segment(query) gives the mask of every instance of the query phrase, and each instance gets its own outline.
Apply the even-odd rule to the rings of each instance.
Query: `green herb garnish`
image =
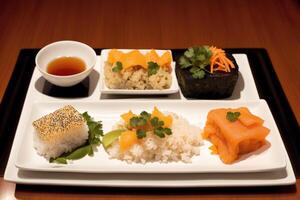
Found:
[[[150,76],[156,74],[159,69],[159,65],[156,63],[151,61],[149,62],[148,63],[148,76]]]
[[[202,46],[200,47],[193,47],[184,52],[184,55],[180,57],[179,61],[180,67],[184,69],[186,68],[190,68],[189,72],[190,71],[194,79],[201,79],[205,77],[205,71],[207,71],[205,68],[206,66],[210,64],[210,57],[212,56],[212,52],[210,50],[208,46]]]
[[[172,133],[171,129],[169,128],[164,128],[164,133],[168,135],[171,135]]]
[[[166,134],[167,135],[171,135],[172,133],[171,129],[169,128],[158,127],[154,129],[154,134],[160,137],[160,138],[164,138]]]
[[[161,138],[164,138],[165,137],[164,130],[162,127],[159,127],[154,129],[154,134]]]
[[[196,79],[201,79],[205,77],[205,71],[198,67],[194,67],[194,66],[189,70],[192,74],[192,77]]]
[[[139,140],[140,139],[146,137],[146,131],[141,129],[138,129],[136,133]]]
[[[227,112],[226,116],[227,120],[231,121],[232,122],[236,121],[240,115],[240,112]]]
[[[87,112],[86,112],[82,114],[82,115],[86,121],[89,129],[88,134],[89,132],[89,136],[88,140],[89,144],[95,145],[99,145],[101,143],[100,138],[103,134],[102,125],[100,121],[98,122],[94,121],[88,114]]]
[[[152,126],[156,128],[160,127],[164,125],[164,122],[159,120],[158,117],[155,117],[151,119],[150,122]]]
[[[153,133],[159,137],[162,138],[166,137],[166,135],[170,135],[172,134],[172,130],[169,128],[164,128],[164,122],[157,117],[155,117],[151,118],[151,114],[145,111],[142,111],[139,116],[132,117],[129,121],[129,123],[130,127],[136,129],[136,134],[138,139],[142,139],[142,138],[146,137],[146,135],[148,128],[150,128],[149,130],[153,130]],[[145,125],[147,125],[146,128],[147,130],[146,130],[140,127]],[[151,124],[152,128],[147,126],[149,125],[150,126]]]
[[[103,136],[102,126],[101,122],[97,122],[92,119],[88,114],[87,112],[86,112],[82,114],[83,118],[85,119],[89,129],[88,134],[89,134],[87,142],[83,145],[70,152],[62,154],[62,155],[56,158],[50,158],[50,163],[54,163],[53,162],[61,164],[67,164],[67,160],[77,160],[82,158],[87,155],[92,156],[94,151],[92,147],[99,145],[101,142],[100,137]]]
[[[151,125],[154,127],[154,134],[161,138],[164,138],[166,134],[167,135],[171,135],[172,133],[171,129],[169,128],[163,128],[164,124],[164,122],[160,120],[156,117],[155,117],[150,120]]]
[[[150,119],[151,115],[151,114],[145,111],[144,111],[140,113],[140,116],[146,120]]]
[[[114,64],[114,65],[112,69],[113,72],[120,72],[123,68],[122,63],[118,61]]]
[[[130,126],[133,127],[137,127],[145,125],[147,122],[147,120],[142,117],[132,117],[130,120]]]

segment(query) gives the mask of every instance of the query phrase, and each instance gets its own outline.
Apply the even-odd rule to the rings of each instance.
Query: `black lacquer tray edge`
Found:
[[[252,72],[260,98],[265,99],[268,103],[283,139],[292,163],[297,178],[300,176],[300,146],[295,143],[300,140],[299,125],[284,93],[266,50],[261,48],[231,48],[229,49],[224,49],[229,53],[242,53],[247,55]],[[35,56],[39,49],[21,49],[13,72],[8,85],[1,102],[0,109],[1,122],[0,125],[0,145],[1,149],[0,154],[0,176],[3,176],[6,165],[8,159],[14,136],[30,82],[35,65],[34,61]],[[173,55],[175,55],[183,51],[183,49],[172,49]],[[102,49],[95,49],[96,53],[99,55]]]

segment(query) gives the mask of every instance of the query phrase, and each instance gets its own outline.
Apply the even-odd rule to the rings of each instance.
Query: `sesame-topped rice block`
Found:
[[[68,152],[81,145],[85,143],[88,138],[88,128],[85,120],[79,112],[75,108],[70,105],[68,105],[40,118],[33,122],[33,127],[35,128],[34,141],[34,146],[40,155],[44,156],[48,159],[57,157],[63,153]]]

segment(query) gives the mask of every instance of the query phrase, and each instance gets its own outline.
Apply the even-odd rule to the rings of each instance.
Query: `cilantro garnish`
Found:
[[[151,119],[150,122],[152,126],[156,128],[160,127],[164,125],[164,122],[159,120],[158,117],[155,117]]]
[[[156,63],[151,61],[149,62],[148,63],[148,76],[155,75],[159,69],[159,65]]]
[[[159,117],[155,117],[150,120],[151,125],[154,127],[154,134],[161,138],[164,138],[166,134],[167,135],[171,135],[172,133],[172,132],[170,128],[163,128],[164,124],[165,123],[157,118]]]
[[[240,112],[227,112],[226,116],[227,120],[231,121],[232,122],[236,121],[240,115]]]
[[[142,117],[132,117],[130,120],[130,126],[133,127],[137,127],[145,125],[147,122],[147,120]]]
[[[138,139],[142,139],[142,138],[146,137],[147,130],[153,130],[153,133],[157,136],[161,138],[163,138],[167,136],[165,135],[170,135],[172,134],[172,130],[169,128],[164,128],[164,121],[158,119],[160,118],[156,117],[151,118],[151,114],[145,111],[142,111],[139,116],[132,117],[129,121],[130,128],[136,129],[136,134]],[[144,127],[141,127],[145,125],[148,125]],[[145,129],[146,127],[146,131]]]
[[[114,65],[112,69],[113,72],[120,72],[123,68],[122,63],[118,61],[114,64]]]
[[[57,163],[63,164],[67,164],[67,160],[75,160],[80,159],[87,155],[92,156],[94,151],[93,150],[93,146],[98,146],[101,142],[100,137],[103,136],[102,125],[102,124],[99,120],[99,122],[94,121],[92,117],[87,114],[89,113],[86,112],[82,114],[83,118],[85,119],[89,130],[88,133],[89,134],[87,142],[83,145],[70,152],[62,154],[62,155],[56,158],[50,158],[50,163],[54,162]]]
[[[164,138],[166,134],[167,135],[171,135],[172,133],[171,129],[169,128],[157,127],[159,128],[155,128],[154,130],[154,134],[160,137],[160,138]]]
[[[146,137],[146,131],[141,129],[138,129],[136,133],[139,140],[140,139]]]
[[[168,135],[171,135],[172,133],[171,129],[169,128],[164,128],[164,133]]]
[[[204,78],[205,74],[205,71],[200,68],[196,67],[192,67],[189,71],[192,73],[192,77],[196,79],[198,79],[196,78],[200,79]]]
[[[148,120],[151,116],[151,114],[145,111],[142,111],[140,114],[140,116],[146,120]]]
[[[164,138],[165,137],[164,130],[162,127],[159,127],[154,129],[154,134],[161,138]]]
[[[210,64],[210,57],[212,56],[212,52],[210,50],[208,46],[202,46],[200,47],[193,47],[184,52],[184,55],[180,57],[179,61],[180,67],[184,69],[186,68],[190,68],[189,72],[190,71],[194,79],[201,79],[205,77],[205,71],[207,71],[205,68],[206,66]]]
[[[83,117],[86,121],[89,129],[88,134],[89,132],[89,136],[88,140],[91,145],[99,145],[101,143],[100,138],[102,136],[103,136],[102,124],[99,120],[98,122],[93,120],[94,119],[90,117],[87,112],[86,112],[82,114]]]

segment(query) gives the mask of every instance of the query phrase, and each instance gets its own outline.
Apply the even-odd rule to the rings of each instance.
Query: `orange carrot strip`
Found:
[[[231,60],[226,57],[226,54],[224,50],[222,49],[217,48],[213,46],[209,47],[209,48],[212,53],[210,60],[210,72],[212,73],[215,71],[219,71],[217,70],[228,72],[232,71],[231,70],[231,68],[235,68],[235,67]]]

